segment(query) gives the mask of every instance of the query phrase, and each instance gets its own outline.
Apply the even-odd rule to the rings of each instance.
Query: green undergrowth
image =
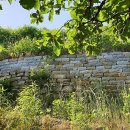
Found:
[[[44,102],[48,102],[47,98],[45,99],[41,98],[38,87],[34,82],[32,85],[25,86],[21,92],[19,92],[16,102],[15,106],[12,106],[8,99],[4,93],[5,91],[1,85],[0,94],[0,125],[3,130],[40,130],[100,130],[123,130],[121,129],[130,130],[130,92],[124,88],[122,92],[117,96],[109,96],[102,86],[98,85],[96,86],[88,87],[82,91],[76,91],[71,93],[66,96],[60,95],[56,98],[52,101],[50,105],[46,106]]]

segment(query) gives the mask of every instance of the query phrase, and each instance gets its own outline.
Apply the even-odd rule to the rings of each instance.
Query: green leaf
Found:
[[[40,0],[36,0],[35,6],[33,7],[37,10],[40,9]]]
[[[21,6],[25,9],[29,10],[33,8],[36,4],[36,0],[20,0],[19,2]]]
[[[74,51],[70,50],[67,51],[71,54],[74,54]]]
[[[61,4],[61,0],[56,0],[57,2],[57,4]]]
[[[58,56],[59,56],[61,52],[61,49],[55,46],[54,45],[53,50],[57,57]]]
[[[77,19],[77,16],[75,10],[73,10],[70,12],[70,16],[74,19]]]
[[[37,13],[34,13],[30,14],[30,17],[33,18],[37,18]]]
[[[48,41],[44,41],[43,43],[43,47],[44,45],[46,47],[48,43]]]
[[[72,2],[72,0],[68,0],[68,6],[70,6]]]
[[[99,15],[98,19],[101,21],[105,20],[104,19],[104,15],[102,11],[99,13]]]
[[[60,8],[56,10],[55,9],[55,13],[58,15],[60,15],[60,12],[61,8]]]
[[[2,5],[0,5],[0,10],[2,10]]]
[[[31,19],[30,23],[32,24],[36,23],[37,19]]]
[[[53,21],[54,9],[51,9],[50,13],[49,14],[49,21],[53,22],[51,21]]]
[[[12,0],[8,0],[9,3],[12,4]]]

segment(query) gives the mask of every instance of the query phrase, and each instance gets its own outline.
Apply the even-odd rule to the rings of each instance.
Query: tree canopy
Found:
[[[43,39],[42,39],[37,43],[40,45],[47,46],[48,44],[52,44],[54,49],[55,54],[58,55],[60,54],[62,47],[68,48],[69,53],[73,53],[76,51],[87,51],[92,53],[94,49],[95,50],[97,51],[98,47],[96,46],[96,42],[94,42],[93,38],[98,40],[103,32],[109,29],[111,30],[110,33],[120,40],[128,40],[130,37],[130,1],[128,0],[19,0],[20,5],[25,9],[29,10],[33,9],[37,10],[34,13],[30,14],[31,19],[31,23],[39,23],[44,22],[44,15],[48,13],[48,19],[53,22],[53,17],[55,14],[60,16],[61,10],[69,11],[70,13],[71,19],[67,21],[66,22],[61,29],[64,28],[64,29],[66,33],[66,38],[63,38],[61,34],[60,33],[60,29],[56,32],[51,33],[47,30],[44,30],[43,35]],[[9,0],[7,1],[11,4],[14,0]],[[1,4],[0,9],[2,9],[2,5]]]

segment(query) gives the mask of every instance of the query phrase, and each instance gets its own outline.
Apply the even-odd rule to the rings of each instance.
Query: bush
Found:
[[[19,110],[25,118],[31,118],[39,115],[43,113],[41,112],[43,112],[41,107],[42,105],[40,99],[38,97],[38,91],[35,84],[31,84],[33,85],[25,86],[22,92],[21,91],[17,100],[17,106]]]
[[[20,28],[19,27],[16,31],[15,29],[15,33],[18,39],[16,40],[19,40],[23,38],[29,37],[31,39],[35,38],[36,39],[40,39],[42,37],[41,32],[41,30],[36,28],[37,27],[29,26],[24,26]]]
[[[7,53],[9,53],[11,57],[15,57],[24,56],[27,54],[32,55],[33,54],[37,54],[38,53],[38,49],[35,43],[35,39],[31,40],[31,39],[27,37],[22,39],[21,40],[14,43],[14,46],[9,46],[8,49],[9,52]]]

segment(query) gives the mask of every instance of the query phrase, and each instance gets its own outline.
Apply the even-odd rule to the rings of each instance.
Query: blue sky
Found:
[[[30,23],[30,13],[34,11],[28,11],[24,9],[19,5],[18,1],[14,1],[11,6],[8,2],[2,1],[1,4],[2,2],[3,9],[4,10],[0,11],[0,26],[5,27],[13,28],[13,29],[24,26],[24,25],[28,25],[37,26],[37,25],[31,24]],[[49,29],[60,28],[65,22],[66,21],[71,18],[70,17],[70,16],[68,12],[63,11],[62,10],[61,15],[57,16],[54,16],[54,20],[53,22],[49,22],[47,16],[47,14],[44,19],[44,23],[38,25],[39,26],[38,27],[42,28],[45,27]]]

